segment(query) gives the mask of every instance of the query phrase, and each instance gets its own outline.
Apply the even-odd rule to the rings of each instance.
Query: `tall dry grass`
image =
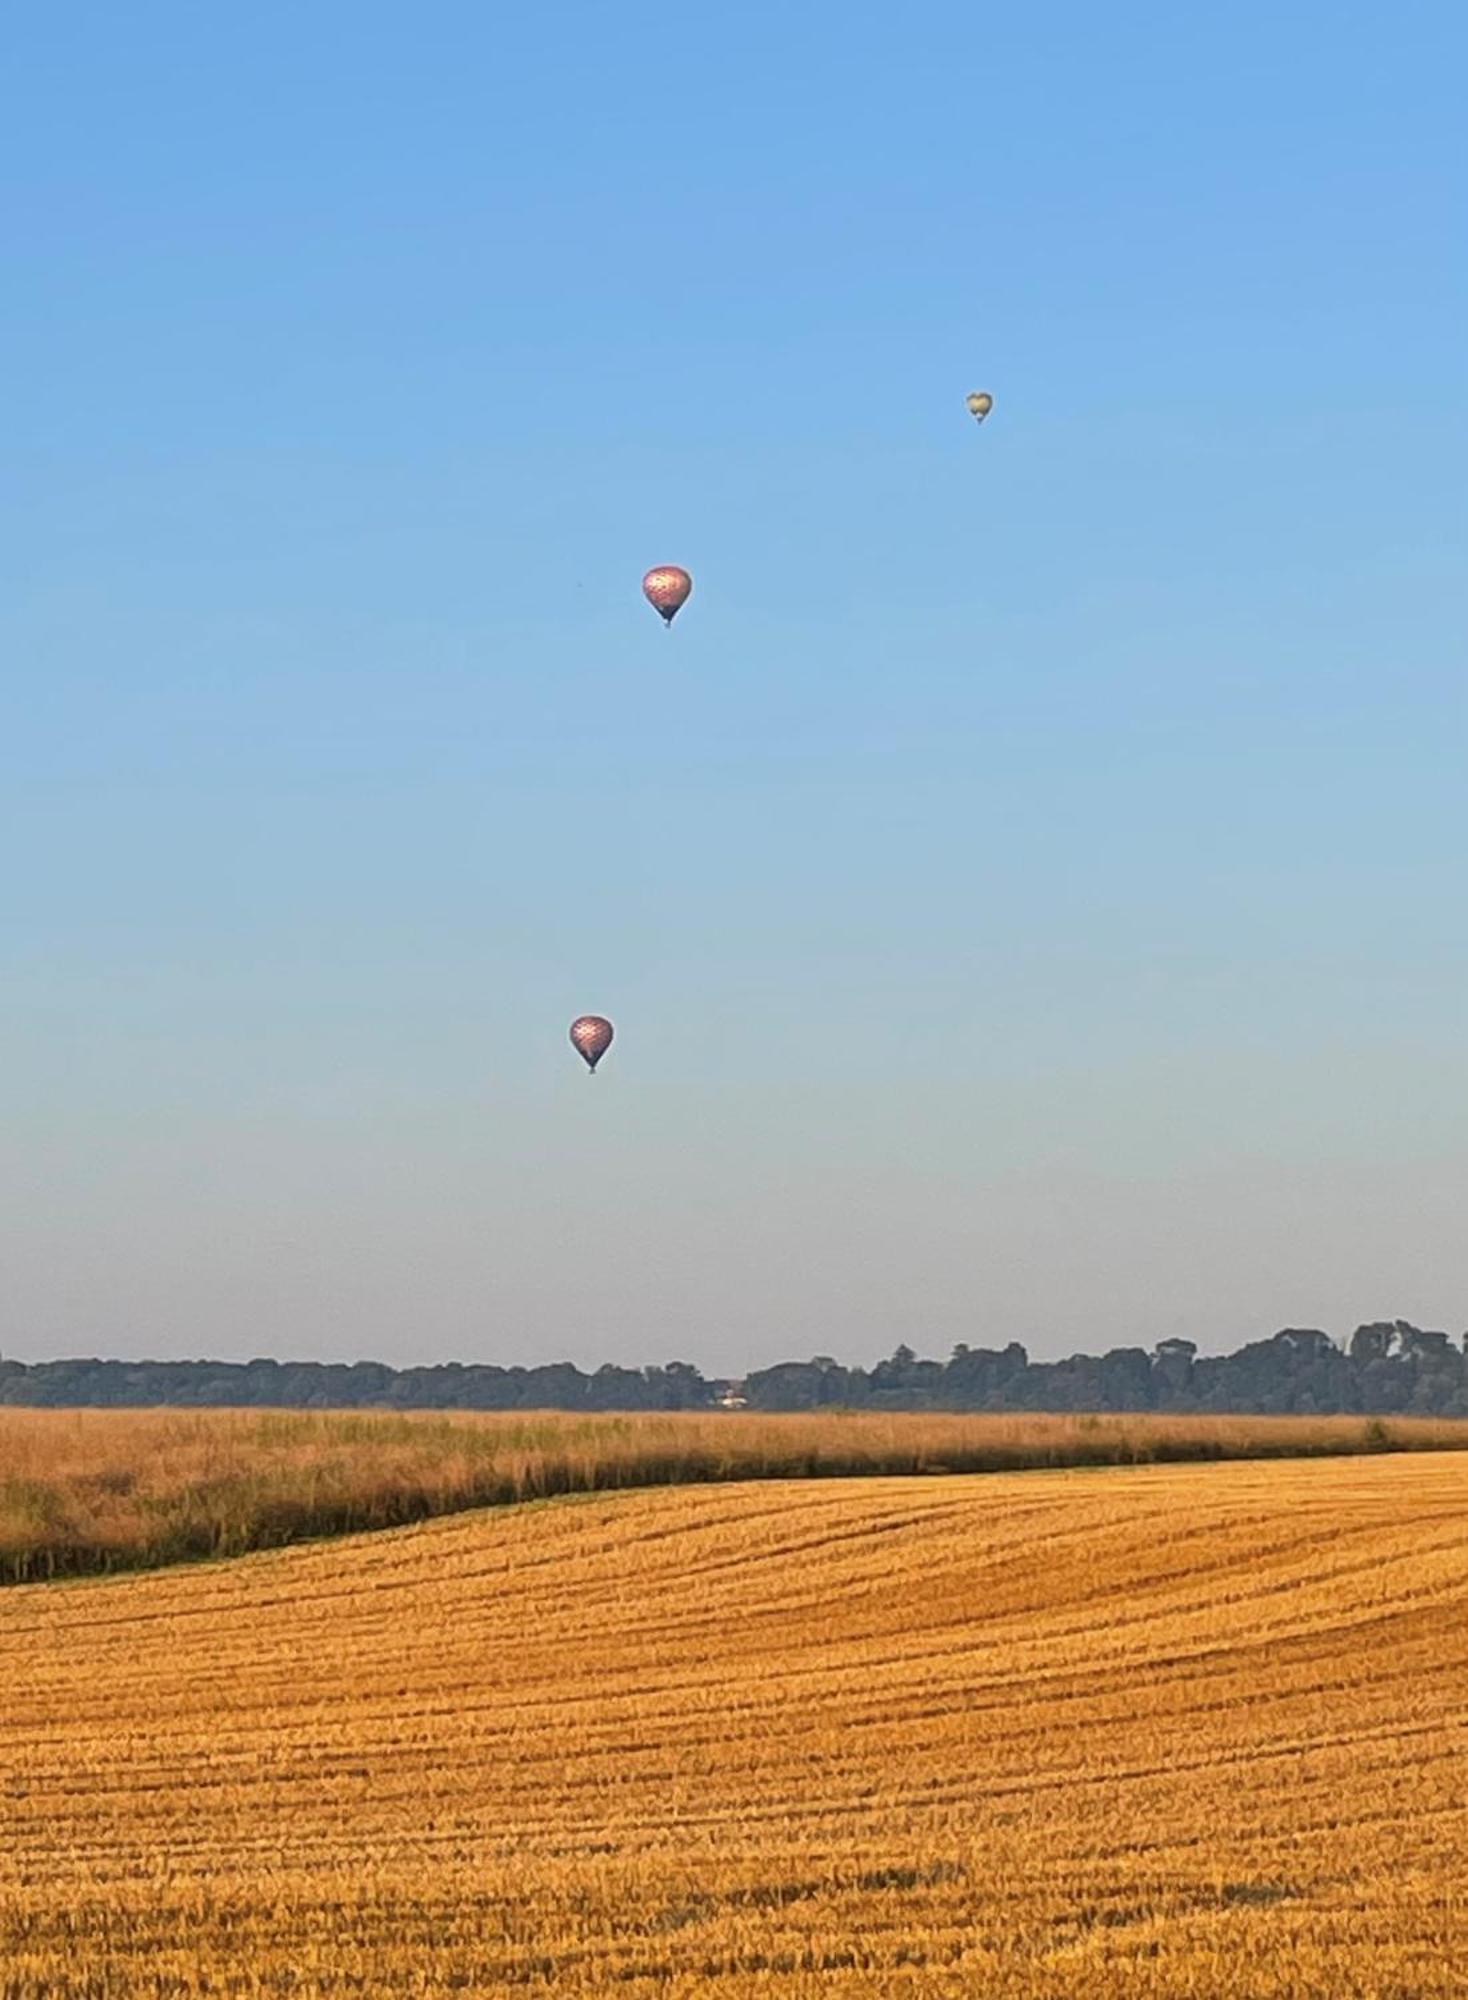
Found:
[[[235,1554],[322,1536],[401,1525],[457,1511],[611,1489],[768,1479],[990,1472],[1025,1469],[1461,1448],[1468,1445],[1468,1422],[1455,1420],[1164,1416],[688,1413],[591,1416],[495,1414],[44,1410],[0,1409],[0,1582],[19,1582]]]

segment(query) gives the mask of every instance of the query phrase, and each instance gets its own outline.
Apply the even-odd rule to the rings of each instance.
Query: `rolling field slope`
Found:
[[[0,1597],[0,1994],[7,2000],[531,1993],[643,1996],[1171,1996],[1407,2000],[1468,1990],[1468,1456],[1449,1454],[910,1480],[838,1480],[598,1495],[155,1574],[12,1589]]]
[[[984,1473],[1035,1468],[1468,1449],[1468,1420],[1336,1417],[862,1412],[601,1414],[168,1409],[33,1409],[0,1407],[0,1585],[148,1567],[408,1523],[473,1508],[634,1487],[819,1477]]]

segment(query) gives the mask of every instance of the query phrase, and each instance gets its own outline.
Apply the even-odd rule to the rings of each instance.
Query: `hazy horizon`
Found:
[[[263,1360],[283,1366],[386,1365],[398,1370],[455,1363],[465,1366],[537,1367],[570,1364],[589,1374],[606,1362],[618,1368],[638,1370],[687,1361],[682,1353],[603,1354],[579,1358],[549,1349],[527,1360],[510,1361],[491,1351],[454,1353],[389,1362],[377,1353],[319,1355],[313,1353],[264,1350],[228,1353],[200,1350],[119,1354],[100,1349],[91,1352],[25,1356],[0,1349],[0,1361],[42,1363],[95,1361],[133,1367],[147,1363],[188,1363],[242,1366]],[[738,1365],[704,1365],[699,1370],[706,1380],[736,1380],[776,1363],[805,1363],[829,1350],[796,1346]],[[869,1368],[904,1343],[920,1358],[947,1362],[951,1348],[924,1342],[921,1336],[910,1334],[874,1352],[860,1356],[836,1350],[829,1357],[843,1366]],[[1200,1360],[1223,1356],[1288,1329],[1273,1326],[1240,1334],[1236,1339],[1196,1343]],[[1100,1357],[1106,1349],[1080,1341],[1056,1351],[1040,1351],[1024,1340],[1031,1362],[1066,1360],[1080,1353]],[[1326,1332],[1343,1350],[1362,1321],[1353,1319],[1348,1327],[1309,1329]],[[1017,1336],[1010,1334],[968,1340],[970,1347],[1000,1349]],[[1446,1331],[1455,1345],[1468,1341],[1468,1330],[1423,1326],[1423,1330]],[[1421,1324],[1402,1314],[1382,1314],[1375,1324]],[[1156,1342],[1122,1342],[1115,1345],[1154,1347]],[[1306,1330],[1291,1322],[1294,1331]]]
[[[10,398],[0,564],[0,809],[10,862],[0,903],[0,1351],[12,1357],[694,1362],[712,1376],[828,1351],[847,1361],[1022,1340],[1038,1360],[1185,1335],[1211,1353],[1289,1326],[1468,1325],[1468,815],[1464,815],[1468,352],[1460,91],[1468,23],[1451,7],[1236,9],[1225,19],[1061,4],[1046,16],[755,7],[718,22],[581,6],[516,18],[450,1],[425,24],[378,5],[204,15],[167,0],[137,16],[87,9],[15,22],[0,204],[14,294],[0,334]],[[695,594],[669,635],[638,595],[645,568],[687,565]],[[565,1038],[576,1013],[607,1013],[618,1038],[592,1079]],[[976,387],[997,398],[981,430],[963,407]]]

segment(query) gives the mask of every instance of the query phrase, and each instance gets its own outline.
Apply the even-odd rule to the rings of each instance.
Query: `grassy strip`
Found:
[[[1412,1418],[893,1414],[826,1412],[806,1414],[705,1413],[604,1416],[199,1410],[117,1411],[0,1409],[0,1584],[145,1568],[416,1522],[465,1509],[624,1488],[766,1479],[999,1472],[1025,1469],[1468,1448],[1468,1421]]]

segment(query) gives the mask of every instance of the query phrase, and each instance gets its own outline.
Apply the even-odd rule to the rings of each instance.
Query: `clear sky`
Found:
[[[1024,1340],[1040,1357],[1186,1333],[1206,1345],[1396,1313],[1457,1331],[1468,1323],[1468,586],[1468,180],[1461,129],[1468,18],[1457,4],[780,6],[189,5],[80,3],[11,16],[0,137],[5,413],[0,478],[0,1346],[6,1353],[694,1361],[716,1373],[785,1357]],[[637,586],[662,561],[692,569],[696,595],[666,636]],[[592,1080],[565,1038],[576,1012],[609,1013],[618,1041]],[[962,403],[980,385],[997,399],[981,432]]]

